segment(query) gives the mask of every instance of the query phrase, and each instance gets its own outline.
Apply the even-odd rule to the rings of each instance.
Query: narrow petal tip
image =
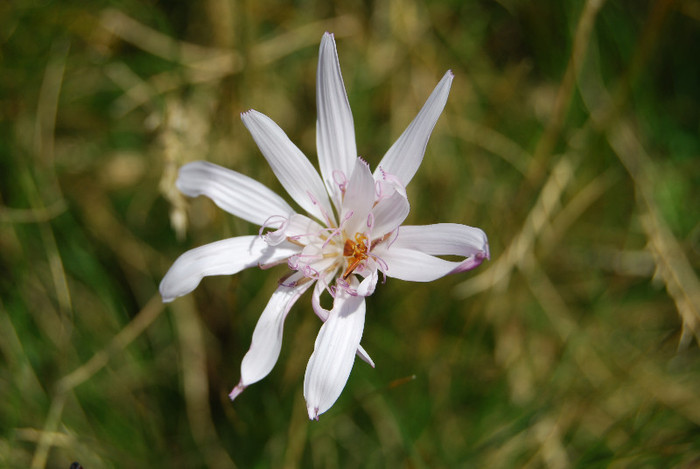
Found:
[[[166,304],[171,302],[175,300],[179,295],[175,294],[170,290],[169,285],[165,282],[165,278],[167,278],[167,274],[161,282],[159,286],[159,292],[162,298],[162,302]]]
[[[244,391],[247,386],[243,385],[240,381],[239,384],[235,386],[228,396],[231,401],[232,401]]]
[[[314,407],[308,406],[310,407],[307,407],[309,418],[311,420],[319,421],[319,409],[318,407]]]
[[[463,262],[449,274],[454,274],[463,272],[475,269],[482,264],[484,260],[490,260],[488,250],[484,252],[480,252],[469,258]]]

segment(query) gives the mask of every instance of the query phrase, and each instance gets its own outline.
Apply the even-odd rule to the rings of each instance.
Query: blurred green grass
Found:
[[[505,1],[278,2],[77,2],[5,1],[0,12],[0,466],[67,468],[74,460],[86,467],[694,467],[700,464],[699,330],[700,200],[700,66],[693,46],[700,41],[698,0],[530,2]],[[307,420],[302,394],[303,372],[320,325],[304,297],[287,320],[282,356],[274,371],[231,404],[225,395],[239,379],[239,367],[257,320],[281,272],[246,271],[236,276],[206,279],[194,293],[163,308],[156,287],[172,261],[188,248],[225,237],[253,233],[255,228],[220,211],[206,199],[185,200],[172,187],[176,168],[189,160],[204,159],[235,169],[282,191],[237,116],[250,107],[269,114],[315,162],[315,74],[319,40],[325,30],[336,32],[342,70],[353,110],[360,154],[374,167],[448,68],[456,73],[450,99],[432,137],[422,166],[408,190],[413,205],[408,223],[458,222],[482,227],[490,237],[492,260],[477,270],[421,286],[390,279],[370,299],[363,344],[378,365],[374,371],[359,361],[339,402],[316,423]]]

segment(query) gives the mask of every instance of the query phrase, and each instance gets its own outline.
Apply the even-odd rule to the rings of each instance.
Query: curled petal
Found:
[[[320,303],[320,298],[323,293],[327,290],[328,285],[327,281],[329,276],[327,276],[326,279],[321,279],[316,282],[314,289],[312,293],[312,307],[317,316],[324,322],[329,318],[330,311],[322,307]]]
[[[161,282],[159,289],[164,302],[169,302],[194,290],[200,282],[203,277],[215,275],[232,275],[244,269],[266,263],[273,263],[287,258],[300,251],[299,247],[286,242],[277,246],[270,246],[257,236],[242,236],[219,241],[190,250],[181,255],[170,268]]]
[[[276,363],[280,353],[283,337],[283,330],[284,322],[292,306],[297,300],[312,284],[311,282],[297,283],[303,276],[298,273],[287,279],[287,284],[279,286],[273,294],[258,321],[253,334],[250,348],[244,357],[241,364],[241,380],[229,395],[231,400],[235,399],[246,387],[262,379],[270,373]]]
[[[310,419],[316,419],[333,405],[341,393],[349,377],[360,342],[364,326],[365,314],[365,302],[363,296],[350,296],[339,290],[334,301],[334,305],[326,322],[322,325],[316,340],[313,353],[307,365],[304,384],[304,394]]]
[[[484,232],[478,228],[455,224],[446,223],[433,225],[417,226],[401,226],[398,236],[393,244],[385,243],[380,244],[372,252],[387,264],[383,270],[387,276],[404,280],[422,282],[428,282],[442,277],[446,275],[462,272],[476,267],[489,257],[488,241]],[[463,261],[448,261],[435,256],[438,255],[449,255],[466,256]]]
[[[318,236],[324,228],[317,222],[301,214],[293,214],[287,219],[285,219],[281,222],[275,222],[279,225],[279,229],[266,233],[263,237],[268,244],[273,245],[277,245],[288,239],[294,241],[304,242],[308,239]]]
[[[302,152],[291,141],[281,128],[267,116],[254,110],[250,110],[241,114],[243,122],[250,132],[264,156],[282,185],[292,198],[305,210],[310,214],[320,220],[327,221],[332,220],[333,214],[325,187],[317,172]]]
[[[334,171],[338,171],[349,177],[357,156],[353,118],[342,77],[334,38],[331,33],[325,33],[321,42],[317,74],[317,149],[320,169],[327,188],[338,208],[340,207],[341,192],[333,176]]]
[[[209,162],[201,161],[196,161],[187,164],[180,168],[176,185],[181,192],[191,197],[202,195],[209,197],[215,204],[224,210],[247,221],[260,225],[264,224],[267,219],[275,215],[287,216],[295,212],[287,202],[267,187],[251,178]]]
[[[407,186],[421,164],[429,138],[436,123],[446,103],[454,74],[449,70],[438,84],[418,114],[411,123],[384,156],[375,172],[375,178],[379,179],[381,169],[396,176],[404,186]]]
[[[303,215],[297,214],[290,217],[289,224],[286,230],[286,236],[294,240],[306,241],[306,238],[315,237],[325,229],[315,221]]]

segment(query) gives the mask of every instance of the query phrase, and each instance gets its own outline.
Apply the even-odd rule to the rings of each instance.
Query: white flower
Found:
[[[422,226],[400,226],[410,211],[405,189],[421,163],[430,134],[446,103],[453,76],[450,70],[446,73],[414,120],[384,156],[375,172],[357,155],[353,120],[341,74],[333,35],[326,32],[321,41],[317,78],[317,147],[321,176],[303,154],[271,119],[253,109],[242,114],[242,119],[277,177],[290,196],[308,215],[299,214],[279,196],[258,182],[238,173],[204,161],[189,163],[181,168],[176,185],[185,194],[192,197],[206,195],[225,211],[261,226],[259,235],[235,237],[190,250],[178,258],[161,282],[160,292],[166,303],[193,290],[204,276],[233,274],[252,266],[269,267],[286,261],[291,271],[280,282],[256,325],[250,348],[242,361],[240,382],[229,395],[232,400],[248,386],[264,378],[274,367],[280,352],[285,318],[295,301],[313,285],[312,300],[313,309],[323,322],[305,372],[304,393],[310,419],[316,419],[333,405],[347,382],[356,354],[373,366],[373,362],[360,345],[365,319],[365,297],[373,293],[380,271],[385,277],[424,282],[477,267],[489,254],[486,235],[481,229],[457,224],[441,224]],[[320,297],[325,291],[334,298],[330,312],[321,306]],[[435,256],[461,256],[462,261],[448,261]]]

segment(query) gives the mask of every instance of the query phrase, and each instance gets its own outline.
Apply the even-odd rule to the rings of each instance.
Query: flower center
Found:
[[[342,276],[344,280],[359,266],[361,262],[368,258],[368,251],[369,245],[367,236],[362,233],[355,233],[355,241],[346,238],[343,251],[343,255],[348,259],[348,266]]]

